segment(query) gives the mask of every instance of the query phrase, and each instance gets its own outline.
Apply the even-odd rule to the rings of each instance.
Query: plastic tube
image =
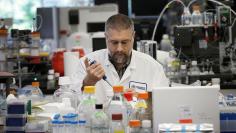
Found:
[[[153,31],[152,38],[151,40],[154,41],[155,36],[156,32],[156,30],[163,15],[166,10],[173,2],[177,2],[181,3],[182,6],[183,4],[184,9],[186,7],[184,3],[180,0],[173,0],[171,1],[165,5],[165,6],[159,16],[157,20]]]

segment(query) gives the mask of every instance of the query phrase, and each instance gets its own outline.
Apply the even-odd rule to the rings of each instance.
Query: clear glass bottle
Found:
[[[55,90],[55,80],[53,75],[48,75],[47,78],[48,79],[47,84],[47,89],[50,90]]]
[[[47,80],[48,78],[47,83],[47,89],[50,90],[55,90],[55,81],[56,83],[54,73],[54,69],[50,69],[48,72]]]
[[[153,131],[151,127],[151,120],[143,120],[142,123],[142,130],[141,128],[140,133],[153,133]]]
[[[191,66],[189,70],[189,82],[190,84],[195,82],[199,79],[200,71],[199,67],[197,66],[197,62],[198,61],[194,60],[191,62]]]
[[[32,40],[30,48],[30,55],[33,56],[39,56],[40,48],[40,34],[41,33],[37,32],[36,21],[34,17],[32,23],[32,27],[31,38]]]
[[[66,48],[67,35],[67,31],[65,30],[61,30],[60,33],[60,37],[59,44],[58,48]]]
[[[1,30],[0,37],[0,48],[6,48],[7,46],[7,41],[8,31],[5,25],[5,23],[4,19],[0,19],[0,32]]]
[[[187,69],[185,64],[183,64],[182,66],[181,64],[180,70],[179,74],[180,73],[181,84],[188,84],[188,78]]]
[[[141,123],[140,120],[130,120],[129,123],[129,133],[141,133],[140,130]]]
[[[112,121],[110,129],[110,133],[125,133],[126,129],[122,121],[123,117],[122,119],[122,114],[112,114]]]
[[[184,8],[184,11],[181,17],[182,25],[190,25],[192,20],[191,14],[188,8]]]
[[[132,105],[133,97],[133,93],[131,92],[125,92],[124,95],[124,100],[125,98],[124,102],[127,110],[127,120],[129,121],[134,110],[133,106]]]
[[[95,86],[85,86],[84,89],[82,97],[82,100],[79,105],[77,109],[77,111],[79,115],[79,120],[81,120],[81,119],[86,121],[86,127],[89,127],[90,129],[91,118],[91,114],[93,114],[95,110],[95,105],[96,101],[95,94]]]
[[[79,133],[91,133],[90,129],[87,127],[87,125],[86,120],[84,120],[80,119],[78,123],[79,125],[78,129]]]
[[[93,114],[91,120],[91,133],[109,133],[109,121],[108,117],[104,111],[103,110],[103,104],[96,104],[95,106],[96,110]]]
[[[195,9],[192,14],[192,24],[195,25],[202,25],[203,23],[203,15],[201,13],[199,9]]]
[[[71,82],[70,84],[70,78],[66,76],[62,77],[60,77],[59,80],[59,84],[60,88],[54,92],[54,99],[59,102],[62,102],[62,99],[65,98],[69,98],[70,100],[71,105],[75,110],[77,107],[78,101],[78,97],[77,99],[78,95],[77,92],[71,89],[70,86]]]
[[[128,124],[127,117],[127,111],[126,106],[124,102],[123,95],[122,97],[124,88],[123,86],[113,86],[113,90],[114,94],[109,104],[108,103],[108,108],[107,112],[109,116],[110,119],[112,115],[112,114],[116,114],[121,113],[123,117],[123,121],[126,126]]]
[[[148,115],[146,110],[148,106],[146,101],[148,98],[148,92],[141,92],[139,93],[138,94],[138,100],[135,106],[135,111],[131,119],[134,120],[142,120],[147,119]]]
[[[195,60],[193,60],[191,64],[190,73],[192,75],[196,76],[200,75],[200,70],[198,66],[197,65],[197,61]]]

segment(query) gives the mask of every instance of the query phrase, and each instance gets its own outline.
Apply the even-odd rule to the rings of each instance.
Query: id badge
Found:
[[[147,91],[147,84],[145,83],[133,81],[130,81],[129,84],[129,88],[132,88],[136,90],[140,90]]]

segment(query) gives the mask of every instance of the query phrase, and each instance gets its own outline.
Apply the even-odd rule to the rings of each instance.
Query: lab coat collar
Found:
[[[136,68],[135,61],[135,50],[132,50],[132,55],[130,63],[127,69],[130,68],[131,69],[135,69]],[[109,61],[108,50],[109,49],[106,49],[105,54],[105,65],[108,66],[109,66],[113,64]]]

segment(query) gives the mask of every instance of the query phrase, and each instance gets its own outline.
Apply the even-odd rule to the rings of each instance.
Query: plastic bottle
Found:
[[[131,120],[129,121],[129,125],[130,129],[129,127],[129,133],[143,133],[141,132],[140,132],[140,128],[141,124],[140,120]]]
[[[79,133],[90,133],[90,130],[88,126],[87,128],[87,124],[85,119],[81,119],[80,117],[79,123],[78,121],[79,125],[78,129]]]
[[[48,39],[44,39],[41,44],[42,44],[40,48],[40,55],[43,56],[49,56],[51,53],[52,52],[53,40]]]
[[[48,75],[47,78],[48,79],[47,84],[47,89],[50,90],[54,90],[55,88],[55,80],[53,75]]]
[[[135,106],[135,111],[132,117],[133,120],[143,120],[147,118],[148,116],[146,115],[148,115],[146,110],[148,106],[147,105],[146,101],[148,98],[148,92],[142,92],[138,93],[138,100]]]
[[[203,17],[199,9],[195,9],[192,14],[192,24],[195,25],[202,25],[203,23]]]
[[[110,133],[125,133],[126,129],[122,121],[123,117],[122,119],[122,114],[112,114],[112,121],[110,129]]]
[[[188,9],[189,8],[184,8],[184,11],[181,17],[182,25],[190,25],[192,20],[191,21],[192,18],[190,13]]]
[[[1,30],[0,39],[0,48],[6,48],[7,46],[7,41],[8,31],[5,25],[4,19],[0,19],[0,32]]]
[[[37,32],[36,21],[34,17],[33,20],[31,36],[32,40],[30,50],[30,55],[33,56],[39,56],[39,53],[40,49],[39,51],[40,43],[40,34],[41,33]]]
[[[48,76],[47,77],[48,81],[47,82],[47,89],[50,90],[55,90],[55,84],[56,80],[55,82],[54,70],[52,69],[51,68],[48,72]]]
[[[66,48],[67,35],[67,31],[65,30],[61,30],[60,33],[60,37],[59,44],[58,48]]]
[[[200,74],[200,70],[197,65],[197,60],[196,62],[195,60],[191,62],[191,66],[189,70],[189,76],[190,74],[189,81],[190,84],[198,80],[200,78],[198,77]]]
[[[60,73],[56,72],[54,75],[55,79],[55,89],[58,89],[59,87],[59,81]]]
[[[188,84],[188,76],[187,72],[186,65],[181,65],[180,70],[179,74],[180,73],[181,84]]]
[[[70,78],[66,76],[62,77],[61,78],[60,76],[59,81],[60,88],[54,92],[54,97],[56,101],[61,102],[62,102],[62,99],[65,98],[69,98],[71,103],[71,106],[75,109],[77,108],[78,100],[78,95],[75,90],[70,89]]]
[[[171,43],[171,39],[170,41],[169,36],[168,34],[164,34],[162,37],[161,44],[160,42],[161,48],[161,50],[165,51],[169,51],[173,49],[173,47]]]
[[[151,120],[143,120],[142,123],[142,130],[141,128],[140,133],[153,133],[151,126]]]
[[[91,120],[91,133],[109,133],[109,121],[108,117],[104,111],[103,110],[103,104],[96,104],[95,106],[96,110],[93,114]]]
[[[192,65],[190,69],[190,74],[195,76],[198,75],[196,76],[200,75],[200,70],[197,65],[197,61],[193,60],[191,64]]]
[[[133,97],[133,93],[131,92],[126,92],[125,91],[124,96],[125,101],[124,101],[127,111],[127,120],[129,121],[131,117],[132,112],[133,114],[134,109],[132,105]]]
[[[127,111],[126,106],[124,102],[123,96],[122,96],[124,88],[123,86],[113,86],[114,95],[111,100],[109,105],[108,106],[108,111],[107,109],[109,117],[111,118],[112,114],[119,114],[121,113],[123,117],[123,122],[126,126],[128,124],[127,117]]]
[[[82,97],[82,100],[79,106],[78,107],[77,111],[79,115],[79,120],[85,120],[86,122],[86,127],[90,128],[91,124],[90,125],[91,121],[91,114],[93,114],[95,110],[95,106],[96,100],[94,93],[95,95],[95,86],[85,86],[84,89]]]

